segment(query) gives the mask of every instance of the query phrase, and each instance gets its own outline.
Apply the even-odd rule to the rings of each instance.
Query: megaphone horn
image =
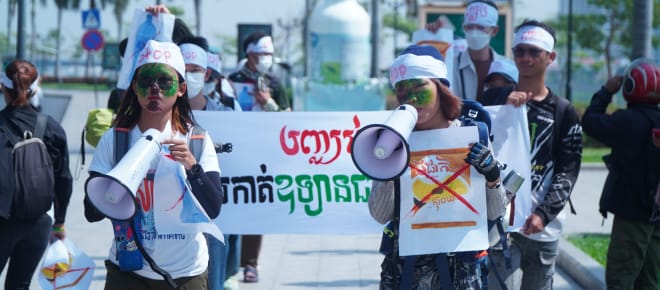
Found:
[[[155,129],[148,129],[141,137],[122,158],[111,171],[105,174],[101,174],[91,177],[86,181],[85,190],[90,201],[94,207],[104,215],[115,220],[127,220],[133,217],[136,211],[136,203],[135,196],[138,190],[149,170],[153,161],[158,157],[161,148],[160,139],[161,133]]]
[[[360,172],[372,179],[384,181],[391,180],[400,176],[405,171],[410,159],[410,151],[407,141],[417,121],[417,110],[413,107],[409,105],[402,105],[393,111],[384,124],[371,124],[362,128],[357,131],[353,140],[351,149],[353,162]]]

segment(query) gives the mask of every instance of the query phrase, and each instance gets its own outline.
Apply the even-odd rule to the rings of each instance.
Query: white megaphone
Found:
[[[384,124],[371,124],[364,127],[357,131],[353,140],[351,148],[353,162],[359,171],[372,179],[384,181],[394,179],[400,176],[406,169],[409,163],[410,155],[409,145],[407,141],[417,121],[418,115],[416,109],[409,105],[402,105],[393,111]]]
[[[85,190],[90,201],[96,209],[109,218],[116,220],[127,220],[133,217],[136,211],[136,205],[135,196],[139,187],[143,181],[149,170],[153,161],[158,157],[161,149],[161,133],[155,129],[148,129],[122,158],[110,172],[90,178],[86,181]]]

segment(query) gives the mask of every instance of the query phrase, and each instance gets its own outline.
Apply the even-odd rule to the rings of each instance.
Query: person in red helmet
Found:
[[[606,273],[606,281],[608,289],[658,289],[658,273],[660,273],[660,218],[657,211],[660,205],[660,200],[654,200],[660,179],[660,149],[654,145],[653,131],[660,128],[660,113],[658,106],[660,99],[660,67],[655,63],[646,59],[638,59],[630,64],[623,75],[610,78],[600,90],[595,93],[583,117],[583,129],[586,134],[611,148],[611,154],[603,157],[609,171],[599,203],[601,214],[606,217],[608,211],[614,215],[614,219],[607,256]],[[621,88],[628,107],[608,115],[606,109],[614,94]]]

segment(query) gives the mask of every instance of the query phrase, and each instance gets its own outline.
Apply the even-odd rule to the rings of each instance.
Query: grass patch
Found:
[[[582,157],[582,162],[585,163],[603,163],[602,156],[609,154],[611,150],[610,148],[598,147],[585,147],[583,148]]]
[[[576,247],[591,257],[604,267],[606,264],[607,249],[610,241],[609,235],[603,234],[580,234],[576,235],[568,236],[567,240]]]
[[[92,83],[66,83],[68,82],[62,83],[47,83],[43,82],[40,86],[46,89],[59,89],[76,90],[80,90],[95,91],[95,85]],[[105,83],[97,83],[96,86],[96,90],[101,91],[106,91],[111,88]]]

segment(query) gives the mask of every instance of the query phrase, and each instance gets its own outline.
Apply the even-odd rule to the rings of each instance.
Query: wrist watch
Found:
[[[187,170],[188,175],[191,176],[195,177],[200,176],[204,173],[203,169],[199,163],[196,163],[196,164],[192,166],[190,170]]]

